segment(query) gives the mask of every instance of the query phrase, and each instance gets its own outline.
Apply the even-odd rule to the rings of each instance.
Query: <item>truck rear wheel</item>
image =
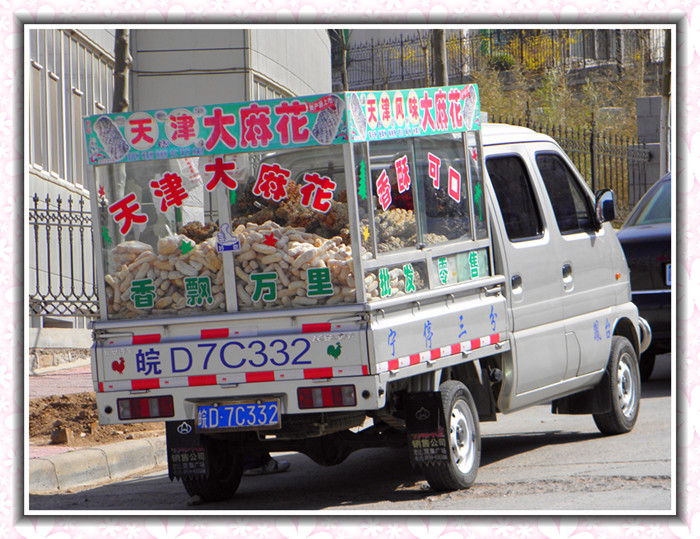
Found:
[[[223,440],[207,439],[206,444],[209,472],[208,476],[200,476],[182,477],[183,484],[189,496],[199,496],[203,501],[212,502],[227,500],[233,497],[240,483],[243,471],[243,458],[240,452],[234,451],[230,442]]]
[[[439,461],[433,464],[423,466],[422,471],[431,487],[436,490],[443,491],[463,489],[470,487],[475,481],[480,463],[481,445],[479,422],[477,410],[473,399],[468,389],[462,383],[455,381],[447,381],[440,386],[441,395],[447,432],[448,450],[448,461]]]
[[[603,380],[605,395],[609,400],[610,408],[608,412],[592,415],[599,430],[604,434],[610,435],[626,433],[632,430],[638,417],[640,403],[641,385],[639,365],[635,351],[629,340],[621,336],[613,336],[611,351],[607,371],[607,375]]]

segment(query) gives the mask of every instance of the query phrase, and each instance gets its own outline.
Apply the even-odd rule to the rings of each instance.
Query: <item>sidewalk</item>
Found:
[[[38,370],[30,374],[29,379],[29,398],[31,399],[53,395],[57,395],[86,392],[94,391],[90,366],[89,362],[78,362],[65,366],[52,367]]]
[[[37,446],[29,446],[27,451],[29,471],[28,488],[30,494],[53,494],[63,492],[72,488],[98,485],[157,468],[167,464],[165,437],[160,437],[127,441],[90,448],[78,449],[63,445]],[[81,362],[80,364],[43,369],[29,375],[29,399],[55,395],[88,392],[94,391],[89,363]]]

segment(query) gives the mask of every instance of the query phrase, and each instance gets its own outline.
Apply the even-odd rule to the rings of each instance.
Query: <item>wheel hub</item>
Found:
[[[450,442],[452,458],[456,466],[465,473],[472,467],[475,456],[474,426],[472,416],[465,403],[458,401],[452,409],[450,427]]]
[[[632,377],[632,373],[628,363],[629,358],[625,355],[620,361],[618,367],[618,381],[617,385],[618,389],[618,398],[621,412],[627,417],[629,417],[634,413],[635,399],[635,390]]]

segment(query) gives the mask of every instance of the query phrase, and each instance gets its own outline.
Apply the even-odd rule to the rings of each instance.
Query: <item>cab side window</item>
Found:
[[[514,242],[543,237],[544,230],[542,218],[538,209],[532,185],[525,166],[520,157],[513,155],[509,156],[487,158],[486,167],[493,186],[509,240]]]
[[[552,205],[558,226],[562,235],[592,230],[594,228],[593,209],[591,204],[582,187],[560,156],[547,153],[537,153],[536,162]]]

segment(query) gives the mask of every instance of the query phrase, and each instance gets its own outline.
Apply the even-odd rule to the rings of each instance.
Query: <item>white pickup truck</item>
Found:
[[[650,340],[650,331],[631,302],[628,266],[611,225],[615,205],[610,190],[593,196],[570,160],[551,138],[520,127],[481,124],[477,86],[336,94],[86,117],[86,153],[94,174],[90,183],[101,312],[93,327],[92,367],[101,423],[166,421],[169,475],[182,480],[187,492],[208,501],[232,498],[241,480],[246,455],[297,450],[324,466],[340,463],[350,452],[367,447],[402,446],[434,490],[469,488],[480,464],[480,422],[532,405],[551,402],[553,413],[592,414],[602,434],[618,434],[632,430],[639,412],[640,386],[638,357]]]

